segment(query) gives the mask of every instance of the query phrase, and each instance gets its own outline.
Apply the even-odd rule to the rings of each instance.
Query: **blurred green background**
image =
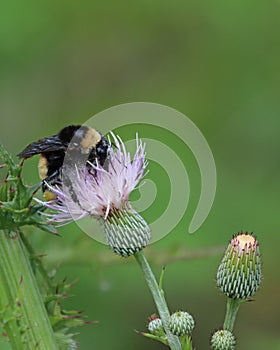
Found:
[[[82,123],[99,111],[118,104],[137,101],[150,101],[170,106],[187,115],[203,132],[213,152],[218,174],[217,193],[213,207],[206,221],[194,235],[185,234],[198,198],[191,200],[190,211],[167,237],[147,249],[156,273],[160,273],[159,256],[173,258],[179,248],[186,250],[191,254],[199,249],[225,246],[233,234],[240,230],[254,231],[260,241],[263,258],[263,283],[253,302],[241,306],[235,330],[238,340],[238,349],[279,349],[280,304],[279,299],[279,192],[279,147],[280,113],[279,98],[280,76],[279,1],[172,1],[147,0],[133,1],[58,1],[36,2],[15,0],[3,3],[0,16],[0,75],[1,142],[15,155],[29,143],[41,137],[52,135],[64,126],[73,123]],[[139,269],[132,258],[127,260],[113,259],[107,248],[86,236],[74,223],[59,230],[63,238],[53,237],[45,233],[29,232],[38,252],[48,254],[44,261],[51,266],[59,266],[58,278],[79,279],[72,291],[74,296],[65,302],[65,307],[83,310],[90,320],[99,320],[98,324],[84,326],[77,337],[81,349],[164,349],[161,345],[137,335],[133,329],[145,330],[146,319],[155,309]],[[168,264],[164,282],[166,294],[171,310],[186,309],[194,315],[196,322],[193,338],[196,349],[207,349],[211,332],[222,325],[226,298],[215,288],[215,274],[222,253],[213,256],[179,261]],[[30,183],[38,182],[36,158],[25,163],[25,179]],[[191,180],[199,194],[197,165],[190,159]],[[180,144],[166,134],[166,141],[180,156]],[[163,132],[154,130],[154,138],[161,138]],[[159,179],[159,193],[166,190]],[[155,167],[153,176],[160,178]],[[0,343],[0,348],[6,349],[6,345]]]

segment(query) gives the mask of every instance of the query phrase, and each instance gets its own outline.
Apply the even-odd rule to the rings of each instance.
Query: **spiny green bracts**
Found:
[[[211,339],[211,346],[213,350],[234,350],[235,344],[236,342],[233,333],[227,330],[217,330],[213,335]]]
[[[149,332],[154,335],[164,335],[164,331],[161,319],[157,316],[156,315],[152,315],[149,319],[148,328]]]
[[[170,320],[169,327],[171,331],[174,335],[181,336],[190,335],[194,327],[194,320],[192,316],[188,313],[183,311],[177,311],[171,315]]]
[[[100,218],[99,221],[103,223],[105,234],[105,238],[110,248],[118,255],[126,257],[134,254],[142,250],[149,243],[150,237],[150,229],[148,225],[144,219],[131,207],[126,206],[128,207],[122,210],[117,210],[109,214],[106,220]]]
[[[254,295],[260,286],[261,278],[261,260],[258,241],[256,239],[253,235],[246,233],[239,233],[233,237],[227,248],[217,273],[217,284],[223,293],[227,295],[229,298],[246,300]]]

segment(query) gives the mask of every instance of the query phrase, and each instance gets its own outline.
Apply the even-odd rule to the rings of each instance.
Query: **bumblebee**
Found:
[[[55,194],[50,191],[48,186],[61,185],[61,176],[62,168],[66,152],[68,157],[67,161],[68,163],[70,158],[72,164],[81,164],[86,165],[88,161],[94,164],[99,164],[103,166],[109,154],[109,144],[106,138],[101,133],[90,127],[78,125],[71,125],[60,130],[58,134],[41,139],[28,145],[23,151],[18,154],[19,158],[27,159],[35,155],[40,154],[38,169],[39,175],[42,181],[42,189],[44,194],[44,198],[48,201],[56,198]]]

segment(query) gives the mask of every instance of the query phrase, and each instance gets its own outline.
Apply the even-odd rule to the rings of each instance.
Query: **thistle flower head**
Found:
[[[154,315],[153,315],[149,318],[148,329],[150,333],[156,335],[160,335],[164,334],[164,332],[163,325],[161,320],[158,316]]]
[[[193,317],[189,313],[182,311],[177,311],[170,316],[170,320],[169,327],[171,331],[174,335],[181,336],[189,335],[191,334],[194,327],[194,321]]]
[[[217,273],[217,283],[223,293],[227,295],[228,297],[236,299],[247,299],[255,294],[260,285],[261,279],[261,261],[258,241],[256,239],[253,235],[246,233],[239,233],[233,237],[227,248]]]
[[[211,341],[211,345],[213,350],[234,350],[235,345],[236,343],[234,335],[230,331],[226,330],[217,330],[212,336]]]
[[[143,177],[145,173],[147,162],[145,159],[145,148],[141,141],[136,138],[136,151],[133,159],[120,138],[112,134],[113,141],[117,149],[111,151],[108,160],[104,167],[99,164],[93,164],[89,163],[86,168],[64,162],[62,182],[62,187],[53,187],[49,186],[50,190],[56,194],[56,201],[44,202],[40,202],[55,212],[51,214],[48,214],[52,222],[58,223],[60,225],[89,216],[99,220],[105,229],[105,239],[113,251],[122,256],[128,256],[139,251],[148,244],[150,237],[150,229],[145,221],[132,207],[129,201],[129,196]]]

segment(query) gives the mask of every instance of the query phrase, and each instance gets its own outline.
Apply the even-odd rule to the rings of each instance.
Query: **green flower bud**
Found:
[[[230,331],[226,330],[217,330],[213,335],[211,339],[211,345],[213,350],[234,350],[235,345],[236,343],[234,335]]]
[[[149,332],[154,335],[159,335],[164,334],[164,331],[161,319],[157,316],[156,315],[152,315],[149,319],[148,328]]]
[[[110,213],[106,220],[102,220],[103,222],[105,232],[105,236],[107,243],[114,252],[120,256],[127,257],[136,253],[142,250],[149,243],[150,237],[150,229],[148,225],[141,215],[136,212],[135,210],[130,207],[128,207],[122,210],[116,210]]]
[[[170,320],[169,327],[171,332],[175,335],[179,336],[190,335],[194,327],[194,320],[192,316],[188,313],[183,311],[180,311],[173,313],[170,318]]]
[[[255,294],[260,285],[261,279],[261,261],[258,242],[253,235],[246,233],[239,233],[234,236],[227,248],[217,273],[217,284],[223,293],[229,297],[235,299],[247,299]]]

